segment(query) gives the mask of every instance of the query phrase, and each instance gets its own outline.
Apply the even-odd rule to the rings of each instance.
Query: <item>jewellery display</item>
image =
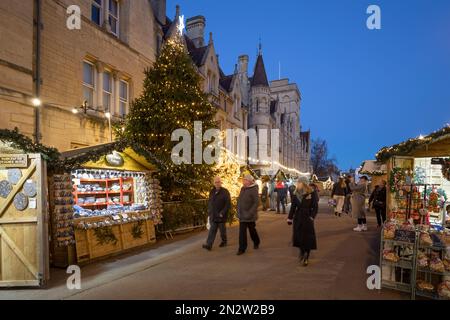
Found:
[[[6,180],[2,180],[1,182],[0,180],[0,196],[4,198],[5,198],[9,195],[12,190],[12,186],[10,182]]]
[[[17,184],[22,177],[22,171],[19,169],[16,168],[12,169],[8,169],[8,181],[13,184]]]
[[[28,198],[24,193],[20,192],[15,195],[13,202],[14,205],[17,210],[21,211],[25,210],[28,206]]]
[[[37,192],[36,186],[35,182],[31,181],[27,182],[26,182],[23,187],[23,192],[26,196],[31,197],[32,197],[36,196]]]

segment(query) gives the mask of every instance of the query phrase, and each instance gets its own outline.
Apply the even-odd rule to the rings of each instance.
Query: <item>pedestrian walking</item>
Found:
[[[247,229],[249,230],[250,236],[254,244],[254,249],[259,249],[260,241],[256,228],[256,222],[258,218],[257,210],[259,201],[258,196],[258,187],[255,183],[254,178],[250,175],[245,175],[243,181],[243,186],[241,189],[237,205],[237,214],[239,221],[239,248],[237,254],[238,255],[245,253],[247,246]]]
[[[350,176],[348,176],[345,178],[346,190],[347,195],[346,193],[344,204],[344,208],[343,210],[346,214],[351,216],[352,209],[351,206],[351,198],[352,192],[350,188],[350,185],[352,177]]]
[[[261,198],[262,206],[262,210],[265,211],[267,210],[268,196],[269,191],[268,186],[268,184],[265,180],[262,185]]]
[[[340,177],[338,182],[334,184],[331,195],[331,198],[335,200],[336,202],[335,212],[335,216],[337,216],[341,217],[341,215],[344,211],[344,207],[345,201],[347,194],[347,185],[343,177]]]
[[[297,183],[295,194],[294,194],[287,222],[289,225],[293,225],[293,246],[300,248],[300,262],[307,267],[311,249],[312,250],[317,250],[317,244],[314,223],[314,219],[316,218],[318,211],[317,205],[318,205],[317,193],[308,184],[308,180],[302,176]]]
[[[320,197],[320,191],[318,187],[315,183],[310,183],[310,186],[314,191],[316,195],[315,200],[316,198],[316,204],[315,208],[316,210],[314,214],[314,216],[316,216],[318,212]]]
[[[366,210],[365,205],[367,189],[368,178],[366,176],[362,176],[358,184],[355,184],[353,178],[351,178],[350,185],[350,189],[352,192],[351,200],[352,214],[353,217],[357,217],[357,221],[358,225],[353,230],[357,232],[367,231]]]
[[[277,196],[274,179],[269,182],[269,189],[270,211],[276,211],[276,200]]]
[[[210,191],[208,205],[208,214],[210,226],[208,237],[206,242],[203,246],[204,249],[211,250],[218,231],[220,229],[221,243],[218,247],[224,247],[227,245],[226,224],[228,216],[228,212],[231,207],[231,197],[229,191],[225,188],[222,187],[222,182],[220,177],[214,177],[214,188]]]
[[[286,205],[287,189],[283,182],[284,181],[279,180],[277,183],[276,187],[277,199],[277,214],[280,214],[280,203],[281,205],[283,214],[286,214]]]
[[[376,212],[377,222],[378,227],[382,226],[386,220],[387,188],[386,189],[387,182],[383,180],[380,184],[376,186],[376,187],[372,193],[369,200],[369,204],[372,203],[372,206]]]

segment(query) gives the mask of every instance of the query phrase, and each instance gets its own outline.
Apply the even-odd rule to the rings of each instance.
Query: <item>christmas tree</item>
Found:
[[[171,133],[177,129],[187,129],[191,136],[191,140],[194,141],[194,121],[201,121],[203,134],[206,130],[217,127],[214,120],[216,109],[208,102],[208,96],[201,90],[201,80],[184,45],[182,36],[178,34],[166,42],[161,52],[153,66],[145,71],[145,76],[143,92],[131,105],[123,130],[119,132],[122,138],[135,143],[152,155],[152,162],[160,169],[156,176],[160,181],[164,192],[163,197],[165,201],[178,200],[189,200],[205,198],[212,185],[212,180],[215,174],[214,165],[203,164],[195,164],[192,157],[191,164],[175,164],[171,159],[172,150],[180,141],[171,141]],[[202,142],[203,149],[211,142]],[[193,142],[190,155],[194,155]]]

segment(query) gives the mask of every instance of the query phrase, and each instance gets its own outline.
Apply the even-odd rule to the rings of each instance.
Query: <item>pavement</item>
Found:
[[[311,253],[310,262],[307,268],[299,264],[298,257],[298,250],[291,245],[292,228],[286,224],[287,215],[278,215],[273,212],[261,212],[257,227],[261,240],[261,244],[259,250],[254,250],[249,237],[249,248],[245,254],[240,256],[236,255],[238,244],[238,229],[236,225],[228,228],[229,245],[224,248],[217,247],[220,242],[218,235],[212,251],[207,251],[201,247],[207,237],[207,231],[199,231],[176,236],[174,240],[163,240],[153,247],[82,267],[81,272],[81,290],[68,290],[65,282],[70,275],[60,269],[52,269],[52,278],[46,289],[8,289],[0,290],[0,299],[104,299],[113,300],[118,299],[235,300],[248,299],[257,300],[349,299],[354,300],[409,299],[409,295],[389,290],[368,290],[366,283],[369,276],[366,272],[367,266],[379,264],[379,255],[380,229],[377,229],[374,214],[368,216],[368,232],[357,233],[352,231],[356,221],[348,216],[336,218],[324,199],[321,200],[319,214],[315,222],[318,245],[318,250]]]

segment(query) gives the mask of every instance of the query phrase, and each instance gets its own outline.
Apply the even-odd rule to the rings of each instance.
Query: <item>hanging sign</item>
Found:
[[[434,165],[440,165],[444,164],[444,159],[440,158],[432,158],[431,160],[431,164]]]
[[[28,166],[28,158],[26,154],[0,154],[0,167],[7,168],[27,168]]]

